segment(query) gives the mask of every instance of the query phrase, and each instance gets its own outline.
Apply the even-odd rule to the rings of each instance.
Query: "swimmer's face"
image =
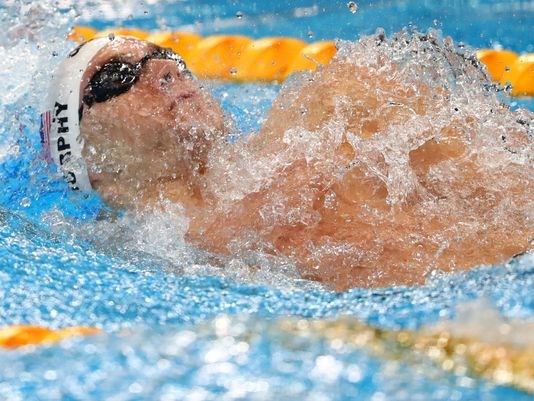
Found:
[[[96,54],[83,75],[80,91],[83,109],[80,124],[81,133],[85,141],[83,155],[87,162],[91,184],[110,204],[117,206],[134,206],[136,198],[157,187],[158,183],[178,179],[189,185],[197,175],[203,175],[209,151],[214,141],[223,135],[223,116],[219,105],[194,79],[180,59],[171,53],[150,43],[131,38],[116,38]]]

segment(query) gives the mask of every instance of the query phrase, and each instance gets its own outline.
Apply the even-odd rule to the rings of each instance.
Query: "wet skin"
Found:
[[[170,183],[180,189],[175,200],[186,204],[197,201],[200,197],[197,178],[204,173],[209,151],[214,143],[224,135],[224,120],[218,103],[189,76],[179,69],[174,60],[152,59],[146,62],[135,85],[127,92],[106,102],[84,105],[80,129],[85,142],[83,154],[88,163],[90,180],[93,188],[99,192],[107,202],[116,207],[135,208],[158,194]],[[118,38],[103,49],[94,57],[82,78],[81,87],[82,95],[92,75],[110,59],[136,63],[156,47],[150,43],[129,39]]]
[[[480,231],[462,229],[470,221],[485,221],[488,212],[511,197],[520,210],[529,209],[528,196],[534,189],[533,179],[525,181],[523,167],[510,163],[501,173],[518,181],[504,192],[477,183],[494,179],[477,160],[466,156],[471,151],[461,135],[473,124],[469,117],[453,118],[439,130],[439,141],[431,137],[409,150],[406,163],[414,189],[397,200],[380,174],[370,174],[369,167],[360,160],[373,159],[376,166],[386,165],[382,155],[355,144],[355,137],[370,144],[391,127],[408,123],[413,115],[432,116],[450,105],[431,99],[432,91],[423,84],[408,85],[401,79],[391,79],[391,72],[356,67],[342,58],[337,58],[296,89],[289,87],[281,92],[259,134],[249,136],[236,145],[225,144],[226,130],[220,105],[196,81],[183,74],[172,60],[148,60],[138,81],[127,93],[84,109],[80,128],[85,141],[84,153],[93,187],[114,207],[142,210],[158,207],[166,200],[182,204],[190,223],[186,239],[201,248],[226,255],[256,250],[292,258],[304,277],[324,282],[339,290],[358,286],[367,287],[422,283],[429,272],[436,269],[449,271],[502,262],[514,255],[529,249],[534,230],[532,223],[520,213],[512,211],[501,220],[488,222]],[[117,39],[95,56],[82,81],[82,91],[98,67],[114,57],[137,63],[153,46],[133,39]],[[431,173],[444,164],[446,179],[436,180]],[[519,127],[516,134],[520,146],[526,135]],[[321,149],[311,156],[305,153],[312,145]],[[338,136],[336,141],[327,136],[334,130]]]

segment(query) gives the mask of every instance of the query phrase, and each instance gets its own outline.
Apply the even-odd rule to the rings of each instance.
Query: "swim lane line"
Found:
[[[116,28],[99,31],[87,26],[76,26],[67,37],[79,43],[98,37],[113,35],[131,36],[150,41],[161,46],[170,48],[181,56],[195,75],[203,79],[218,79],[239,82],[281,82],[295,71],[313,71],[320,65],[328,63],[337,51],[334,41],[320,41],[309,44],[299,39],[288,37],[268,37],[255,40],[241,35],[216,35],[204,37],[190,32],[148,32],[133,28]],[[475,54],[486,67],[493,80],[504,86],[511,85],[511,96],[534,96],[534,53],[520,55],[508,50],[480,49]]]
[[[477,338],[458,336],[445,329],[422,329],[418,331],[402,330],[384,330],[362,323],[356,319],[347,317],[334,320],[313,320],[290,318],[280,319],[272,323],[273,330],[287,335],[289,339],[299,338],[333,342],[346,347],[367,352],[382,360],[400,360],[410,365],[417,366],[430,362],[445,372],[467,374],[473,377],[480,377],[495,384],[511,386],[534,395],[534,348],[530,346],[522,346],[503,343],[489,343]],[[74,327],[57,330],[52,330],[37,326],[9,326],[0,329],[0,347],[15,349],[23,346],[45,344],[51,345],[70,337],[102,333],[100,329],[88,327]],[[221,319],[231,322],[232,317],[220,316],[209,322],[201,324],[196,329],[200,332],[211,332]],[[263,333],[245,328],[243,332],[236,336],[244,341],[252,341]]]

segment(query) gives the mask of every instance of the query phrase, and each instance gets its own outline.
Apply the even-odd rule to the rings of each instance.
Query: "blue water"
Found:
[[[181,222],[157,215],[144,220],[126,214],[115,217],[95,195],[85,196],[68,192],[65,184],[41,162],[35,119],[44,90],[32,73],[42,70],[23,51],[36,52],[37,46],[31,37],[23,41],[0,42],[7,56],[18,58],[20,68],[9,70],[14,82],[1,96],[0,137],[0,325],[35,324],[56,328],[73,325],[99,326],[107,334],[67,341],[59,345],[0,352],[0,400],[270,400],[274,399],[339,400],[531,400],[531,395],[466,375],[446,374],[430,366],[422,368],[399,361],[382,360],[369,353],[312,336],[298,338],[277,329],[276,322],[287,317],[329,319],[350,316],[379,327],[416,329],[455,316],[456,307],[481,298],[505,317],[529,321],[534,319],[534,258],[527,255],[500,266],[451,275],[434,275],[424,287],[371,290],[356,289],[339,294],[300,279],[291,271],[278,275],[285,267],[263,255],[252,255],[261,271],[251,276],[226,264],[227,274],[212,266],[211,256],[189,247],[173,234]],[[34,31],[48,39],[48,50],[66,51],[62,36],[72,23],[105,27],[119,23],[149,29],[184,27],[202,33],[242,33],[253,36],[284,35],[300,37],[308,41],[337,38],[352,39],[383,26],[389,33],[411,24],[423,29],[434,27],[474,47],[501,45],[519,52],[533,52],[534,5],[533,1],[392,1],[358,2],[358,11],[352,15],[345,2],[193,2],[116,2],[123,5],[105,8],[107,2],[56,11],[53,2],[45,2],[39,18],[32,20],[44,28]],[[235,121],[237,137],[258,128],[279,87],[250,84],[245,86],[211,83],[212,90]],[[18,7],[0,8],[3,24],[17,24],[28,1]],[[534,110],[531,99],[518,102]],[[229,332],[221,331],[221,321],[233,329]],[[48,66],[54,65],[54,56],[48,59]],[[150,236],[156,226],[156,239]]]

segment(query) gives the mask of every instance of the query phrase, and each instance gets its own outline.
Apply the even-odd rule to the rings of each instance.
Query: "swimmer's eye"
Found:
[[[133,85],[137,81],[140,70],[140,66],[120,61],[110,61],[102,66],[98,72],[91,78],[88,88],[88,92],[84,97],[84,103],[90,106],[94,103],[103,102],[128,91]]]
[[[138,62],[134,64],[118,60],[111,60],[106,63],[94,74],[85,90],[83,101],[86,105],[90,107],[95,103],[103,102],[127,92],[137,81],[143,67],[148,60],[153,59],[166,59],[175,61],[179,71],[185,74],[189,77],[190,73],[183,59],[169,49],[158,47],[153,52],[146,55]]]

